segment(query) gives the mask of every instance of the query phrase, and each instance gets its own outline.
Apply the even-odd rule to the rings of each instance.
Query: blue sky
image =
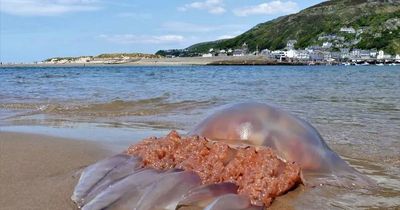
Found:
[[[312,5],[322,2],[322,0],[185,0],[142,1],[133,0],[0,0],[0,62],[25,62],[40,61],[50,57],[63,56],[95,55],[103,53],[120,52],[134,52],[155,53],[158,49],[184,48],[195,43],[230,37],[240,34],[259,23],[267,21],[280,16],[297,12]]]

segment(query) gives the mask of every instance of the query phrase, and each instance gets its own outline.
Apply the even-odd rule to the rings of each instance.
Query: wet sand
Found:
[[[73,189],[79,177],[79,173],[82,168],[98,160],[111,155],[116,152],[108,151],[100,145],[89,142],[32,134],[0,132],[0,209],[4,210],[13,209],[17,209],[22,210],[27,209],[31,210],[36,209],[76,209],[70,198]]]

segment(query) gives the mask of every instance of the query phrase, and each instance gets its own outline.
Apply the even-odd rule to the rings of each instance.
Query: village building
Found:
[[[360,53],[360,58],[363,60],[371,59],[370,53],[371,54],[369,50],[361,50]]]
[[[218,54],[218,56],[227,56],[227,52],[224,50],[220,50]]]
[[[321,51],[322,49],[322,47],[317,45],[313,45],[315,46],[310,46],[305,49],[306,50],[311,53],[312,52],[317,51]]]
[[[297,54],[297,51],[293,49],[291,49],[286,52],[286,57],[292,59],[296,58]]]
[[[299,60],[305,61],[310,59],[310,55],[308,51],[304,50],[298,50],[295,58]]]
[[[350,49],[348,48],[340,48],[341,58],[341,59],[345,60],[349,58],[350,58]]]
[[[264,56],[271,57],[271,51],[267,49],[263,49],[262,51],[261,49],[260,55]]]
[[[378,52],[376,49],[371,50],[369,51],[371,59],[372,58],[377,58]]]
[[[241,49],[244,55],[248,54],[249,51],[247,43],[243,43],[242,48]]]
[[[331,59],[336,60],[334,61],[338,61],[342,60],[342,53],[340,52],[331,52]]]
[[[389,55],[385,54],[383,50],[381,50],[378,52],[377,59],[379,60],[390,59],[391,57],[391,55]]]
[[[331,48],[333,44],[330,42],[323,42],[322,47],[322,48],[326,49]]]
[[[295,45],[297,42],[297,40],[288,40],[286,45],[286,49],[289,50],[295,49]]]
[[[242,49],[237,49],[233,50],[233,56],[237,57],[242,56],[246,55],[245,54]]]
[[[281,61],[284,59],[286,59],[287,55],[287,52],[285,51],[280,50],[276,50],[271,52],[271,57],[272,57]]]
[[[341,32],[352,34],[355,34],[356,32],[356,30],[352,27],[343,27],[340,29],[340,33]]]
[[[322,51],[316,50],[311,52],[310,53],[310,61],[319,62],[323,61],[324,59],[324,55]]]
[[[201,56],[204,58],[213,57],[213,54],[211,53],[206,53]]]
[[[331,62],[333,61],[332,57],[332,53],[328,51],[322,51],[323,56],[323,60]]]

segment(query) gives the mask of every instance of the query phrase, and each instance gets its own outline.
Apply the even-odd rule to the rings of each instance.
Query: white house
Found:
[[[220,50],[218,54],[218,56],[227,56],[227,54],[226,50]]]
[[[293,59],[297,57],[297,50],[291,49],[286,52],[286,57]]]
[[[331,48],[333,44],[330,42],[323,42],[322,47],[323,48],[328,49],[326,48]]]
[[[287,52],[285,51],[280,50],[276,50],[271,52],[271,56],[276,59],[280,59],[280,60],[287,57]]]
[[[340,32],[350,33],[351,34],[355,34],[356,32],[356,30],[352,27],[342,27],[340,30]]]
[[[370,53],[370,57],[375,58],[377,57],[378,53],[376,50],[371,50]]]
[[[271,51],[267,49],[262,49],[264,50],[261,50],[260,54],[268,57],[271,55]]]
[[[381,50],[378,52],[377,59],[381,60],[385,59],[389,59],[392,57],[390,55],[386,55],[383,50]]]
[[[302,60],[308,60],[310,59],[310,55],[308,51],[304,50],[298,50],[296,56],[297,59]]]
[[[233,56],[237,57],[238,56],[244,56],[244,53],[242,49],[235,49],[233,52]]]
[[[93,58],[88,56],[86,57],[80,57],[73,61],[76,63],[82,63],[91,62],[89,61],[93,60]]]
[[[293,49],[294,49],[295,45],[297,42],[297,40],[288,40],[287,42],[286,49],[290,50]]]
[[[201,56],[205,58],[208,57],[213,57],[213,54],[209,53],[206,53]]]

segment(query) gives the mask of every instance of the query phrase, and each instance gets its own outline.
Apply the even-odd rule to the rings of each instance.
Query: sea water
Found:
[[[273,104],[306,120],[316,127],[330,147],[348,161],[352,166],[369,175],[379,183],[381,188],[373,191],[353,190],[335,188],[303,189],[307,192],[292,192],[292,198],[288,199],[296,206],[307,208],[395,208],[400,206],[400,67],[396,66],[183,66],[176,67],[106,66],[94,67],[30,67],[0,68],[0,131],[11,131],[40,133],[86,139],[124,146],[151,135],[162,136],[172,129],[177,130],[183,134],[218,107],[225,104],[253,101]],[[315,200],[316,194],[321,199]]]

